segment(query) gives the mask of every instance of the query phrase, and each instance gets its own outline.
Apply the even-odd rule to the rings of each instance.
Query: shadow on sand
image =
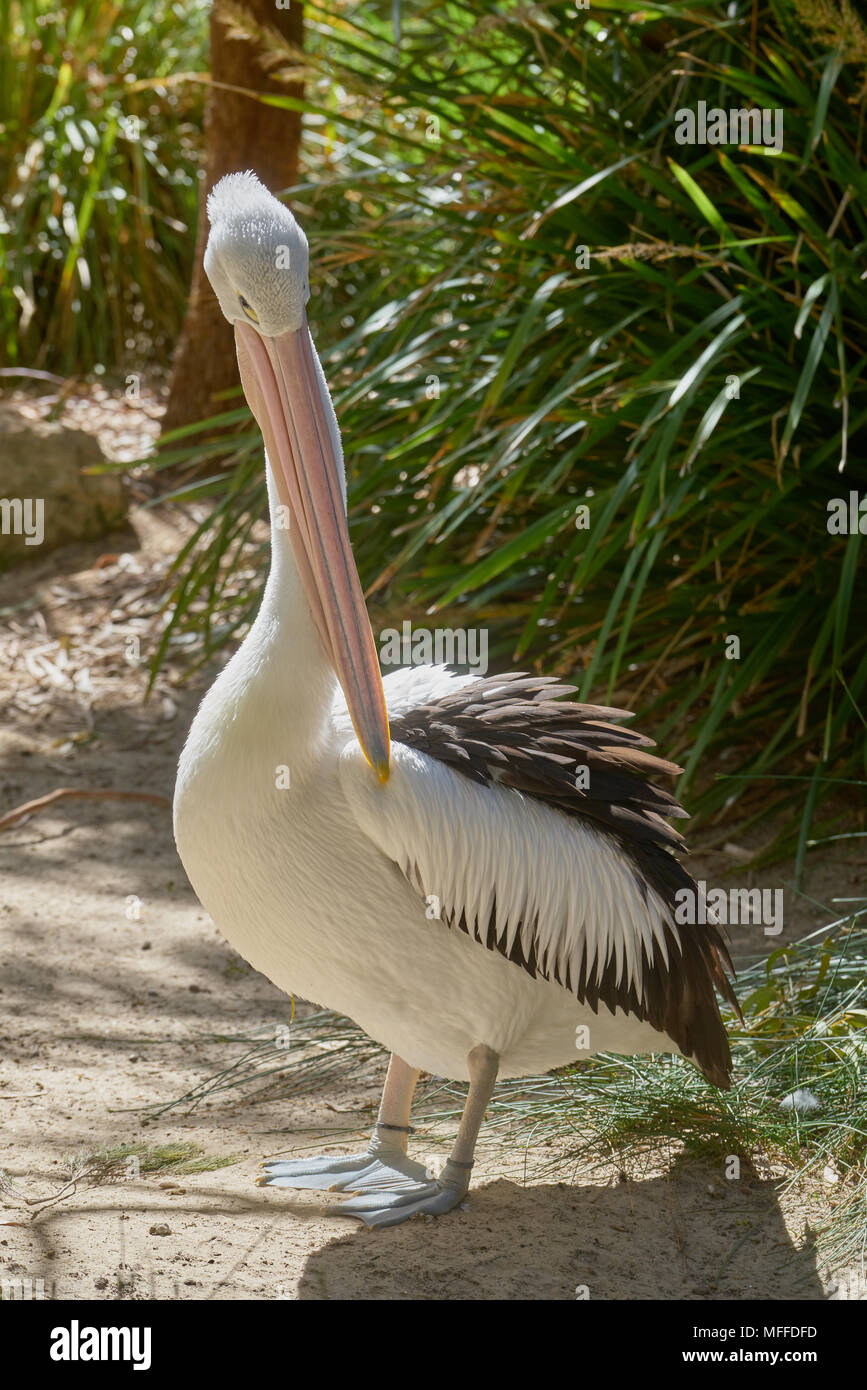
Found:
[[[810,1240],[800,1251],[794,1246],[780,1211],[775,1184],[750,1175],[724,1186],[715,1170],[698,1163],[676,1166],[667,1177],[600,1187],[559,1184],[522,1187],[501,1179],[472,1192],[468,1207],[439,1220],[416,1221],[381,1232],[351,1232],[308,1257],[297,1296],[306,1300],[575,1300],[582,1285],[591,1299],[813,1300],[825,1297]]]

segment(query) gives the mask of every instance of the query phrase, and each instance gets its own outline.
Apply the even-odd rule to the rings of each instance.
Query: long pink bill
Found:
[[[329,423],[329,407],[317,369],[316,356],[306,320],[298,331],[266,339],[250,325],[236,320],[235,329],[239,366],[245,394],[262,432],[281,502],[290,509],[289,534],[300,576],[322,641],[334,664],[362,751],[382,782],[388,779],[390,742],[385,699],[374,640],[351,547],[343,496],[341,473]]]

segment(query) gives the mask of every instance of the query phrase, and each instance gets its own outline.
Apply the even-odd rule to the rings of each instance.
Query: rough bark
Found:
[[[208,192],[225,173],[252,169],[272,191],[278,191],[296,182],[301,128],[300,113],[263,104],[231,87],[300,97],[303,88],[274,80],[261,65],[262,49],[253,41],[229,37],[215,5],[210,18],[211,77],[215,85],[210,89],[205,118],[206,171],[200,192],[198,230],[190,294],[184,325],[175,353],[164,431],[201,420],[227,407],[216,396],[238,384],[233,334],[221,311],[201,265],[208,231],[205,203]],[[257,23],[275,29],[295,46],[302,44],[302,3],[294,1],[289,9],[276,8],[273,0],[244,0],[244,7]]]

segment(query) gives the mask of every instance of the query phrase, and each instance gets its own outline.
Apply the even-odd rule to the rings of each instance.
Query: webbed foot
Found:
[[[272,1160],[263,1164],[264,1174],[257,1180],[260,1185],[352,1193],[335,1208],[335,1214],[357,1217],[369,1227],[394,1226],[418,1214],[441,1215],[459,1205],[468,1190],[470,1170],[448,1162],[439,1178],[423,1165],[396,1151],[346,1156],[319,1156],[289,1160]]]
[[[380,1148],[358,1155],[336,1156],[317,1156],[288,1160],[270,1160],[263,1163],[264,1175],[257,1180],[259,1185],[330,1191],[349,1191],[357,1193],[398,1190],[408,1183],[424,1182],[430,1175],[424,1166],[410,1159],[398,1149],[384,1150]]]
[[[356,1194],[341,1202],[337,1210],[341,1214],[355,1216],[373,1229],[397,1225],[417,1215],[439,1216],[458,1207],[468,1193],[470,1166],[461,1167],[448,1161],[438,1179],[416,1164],[423,1176],[415,1179],[408,1178],[399,1184],[369,1186],[363,1190],[348,1183],[346,1190],[351,1190]]]

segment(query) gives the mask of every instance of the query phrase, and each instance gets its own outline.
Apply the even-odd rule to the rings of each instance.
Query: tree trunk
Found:
[[[210,89],[205,115],[206,171],[200,191],[198,229],[191,289],[183,330],[175,352],[168,405],[162,431],[194,423],[227,408],[216,396],[238,384],[234,337],[204,273],[202,261],[208,233],[205,205],[207,194],[225,173],[253,170],[271,191],[278,192],[296,181],[301,129],[300,113],[263,104],[228,87],[301,97],[302,86],[278,82],[268,75],[259,62],[263,49],[255,41],[228,37],[226,28],[213,7],[210,20],[210,73],[215,86]],[[245,0],[245,8],[257,23],[277,30],[292,44],[301,47],[303,8],[300,0],[294,0],[290,8],[277,8],[272,0]]]

